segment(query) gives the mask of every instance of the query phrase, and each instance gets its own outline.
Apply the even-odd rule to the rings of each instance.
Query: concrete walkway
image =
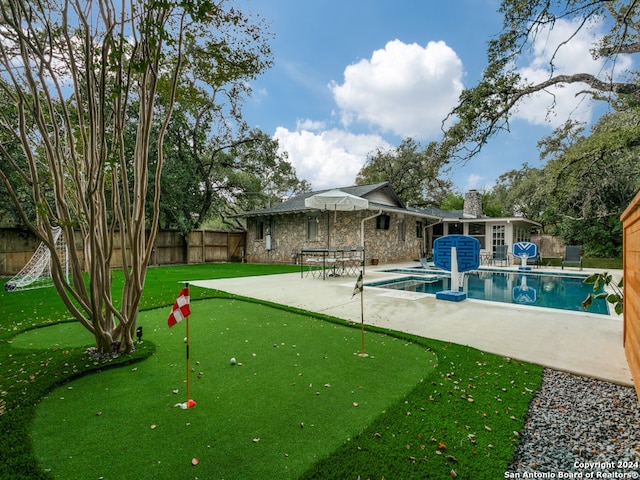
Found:
[[[374,270],[370,267],[366,270],[364,297],[364,320],[366,324],[402,331],[425,337],[471,346],[484,351],[539,364],[556,369],[626,385],[633,385],[622,343],[623,322],[621,317],[520,306],[472,300],[455,303],[436,299],[431,295],[366,287],[366,283],[390,277],[380,270],[397,266],[384,265]],[[345,277],[321,279],[309,277],[301,278],[300,273],[190,282],[194,286],[215,289],[326,314],[359,323],[361,316],[359,296],[352,297],[356,277]]]

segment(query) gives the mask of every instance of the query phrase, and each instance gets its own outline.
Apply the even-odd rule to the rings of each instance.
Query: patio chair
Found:
[[[338,252],[337,247],[329,247],[327,254],[325,258],[325,268],[332,271],[327,275],[329,276],[336,277],[340,274],[336,271],[336,267],[338,263]],[[326,276],[326,271],[325,274]]]
[[[542,265],[541,256],[539,252],[536,256],[527,258],[527,265],[532,265],[536,267],[536,268],[540,268]]]
[[[308,256],[303,259],[303,266],[305,265],[307,266],[306,275],[307,277],[310,273],[313,278],[318,274],[322,274],[320,267],[322,267],[322,264],[318,257],[314,256]]]
[[[565,265],[570,265],[579,266],[582,271],[582,254],[581,256],[582,246],[565,246],[565,254],[562,261],[562,268],[563,270]]]
[[[492,264],[495,265],[500,261],[501,266],[507,265],[508,267],[509,263],[508,250],[508,245],[497,245],[495,249],[494,255],[492,260]]]
[[[492,261],[493,257],[493,253],[488,250],[482,250],[481,248],[480,255],[480,264],[483,265],[490,265]]]
[[[362,269],[364,260],[364,246],[357,246],[352,249],[351,259],[349,263],[350,269],[353,275],[358,275]]]
[[[348,275],[350,271],[350,267],[352,247],[350,246],[344,246],[338,254],[336,261],[341,274],[344,275]]]

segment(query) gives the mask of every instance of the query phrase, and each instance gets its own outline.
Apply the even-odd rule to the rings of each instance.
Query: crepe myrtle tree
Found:
[[[0,179],[25,225],[54,252],[52,226],[61,225],[67,245],[74,245],[74,229],[82,240],[82,254],[69,248],[71,281],[66,281],[60,259],[53,255],[53,283],[67,308],[75,318],[94,335],[99,353],[131,352],[145,276],[157,232],[160,195],[160,179],[165,153],[162,142],[182,85],[195,81],[215,88],[232,79],[243,78],[247,83],[271,64],[271,55],[263,22],[246,16],[223,0],[148,1],[76,0],[0,0],[0,137],[6,141],[0,147]],[[113,291],[112,270],[121,265],[124,278],[122,292]],[[36,214],[31,216],[20,200],[26,184]],[[125,145],[125,128],[133,122],[136,126],[135,137],[126,136],[133,145]],[[115,247],[122,245],[122,256],[115,258]],[[161,106],[155,101],[161,93],[165,101]],[[6,145],[19,146],[19,154]],[[152,201],[151,213],[144,207]]]

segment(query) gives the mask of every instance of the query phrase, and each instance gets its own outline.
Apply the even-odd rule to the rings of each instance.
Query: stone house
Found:
[[[302,249],[352,246],[364,246],[368,263],[374,258],[382,263],[397,262],[417,259],[431,254],[433,241],[443,235],[454,234],[470,235],[478,239],[485,255],[490,255],[498,245],[511,245],[515,242],[529,240],[532,228],[540,225],[523,217],[491,218],[482,215],[481,194],[473,189],[466,194],[464,211],[448,211],[435,208],[419,209],[405,206],[388,182],[368,185],[344,187],[337,190],[366,199],[369,203],[368,210],[342,211],[324,211],[305,207],[305,199],[320,192],[312,192],[301,194],[270,208],[246,212],[238,215],[246,220],[246,261],[254,263],[295,263]]]

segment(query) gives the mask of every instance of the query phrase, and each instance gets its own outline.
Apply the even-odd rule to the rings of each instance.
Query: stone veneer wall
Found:
[[[334,212],[299,213],[269,217],[251,217],[247,219],[246,258],[249,263],[295,263],[302,247],[327,247],[327,228],[329,223],[331,247],[356,246],[360,245],[360,236],[361,220],[375,213],[370,211],[336,212],[334,221]],[[422,242],[416,235],[416,217],[404,215],[405,231],[405,241],[400,241],[398,237],[398,229],[401,218],[396,214],[390,214],[390,225],[388,230],[376,230],[376,218],[365,221],[365,247],[367,264],[375,257],[382,263],[419,259]],[[272,251],[266,251],[266,239],[255,239],[256,225],[260,220],[264,223],[264,237],[271,222],[272,228]],[[318,235],[315,241],[306,241],[308,217],[316,217],[318,221]]]

